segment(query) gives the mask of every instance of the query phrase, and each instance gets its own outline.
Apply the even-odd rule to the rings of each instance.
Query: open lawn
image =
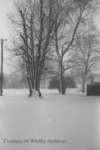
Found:
[[[0,149],[3,150],[100,150],[100,97],[87,97],[84,95],[73,92],[72,94],[70,93],[64,96],[60,96],[55,92],[49,92],[49,96],[46,91],[44,93],[44,97],[40,99],[35,97],[27,98],[27,91],[12,90],[12,93],[10,90],[3,93],[6,96],[0,97]]]

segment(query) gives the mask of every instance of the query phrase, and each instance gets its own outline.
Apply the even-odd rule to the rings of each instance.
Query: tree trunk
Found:
[[[61,95],[64,95],[65,93],[64,80],[63,74],[63,70],[62,59],[59,63],[59,91]]]
[[[37,76],[36,87],[37,93],[38,91],[38,96],[41,97],[42,97],[41,90],[40,92],[40,87],[41,75],[39,73]]]
[[[84,74],[82,81],[82,92],[85,93],[86,80],[86,78]]]
[[[33,92],[30,79],[27,77],[27,80],[29,88],[29,95],[27,96],[31,97],[33,94]]]
[[[40,84],[39,77],[37,75],[33,83],[33,79],[28,77],[27,78],[28,85],[29,89],[29,93],[28,97],[37,96],[42,97],[42,95],[40,89]]]
[[[32,97],[33,93],[33,92],[31,88],[29,88],[29,93],[28,97]]]

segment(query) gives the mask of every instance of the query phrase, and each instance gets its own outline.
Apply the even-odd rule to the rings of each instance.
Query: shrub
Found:
[[[75,88],[76,86],[74,79],[68,76],[67,77],[63,77],[63,91],[66,92],[64,91],[68,88]],[[58,89],[60,92],[59,79],[58,77],[54,77],[50,80],[49,84],[49,88],[52,89]]]

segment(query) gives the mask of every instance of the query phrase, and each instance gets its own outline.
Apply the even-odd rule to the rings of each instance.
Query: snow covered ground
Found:
[[[28,90],[26,89],[16,90],[18,89],[5,89],[3,93],[4,93],[5,96],[9,96],[22,95],[27,96],[28,94]],[[58,96],[58,91],[55,89],[52,90],[48,89],[41,89],[42,94],[45,95],[50,95],[55,94],[53,95],[57,94]],[[70,88],[66,90],[66,94],[76,94],[81,95],[79,94],[84,95],[79,91],[81,90],[76,88],[74,89],[70,89]]]
[[[100,97],[87,97],[79,93],[74,90],[68,94],[64,96],[59,96],[56,91],[49,91],[42,90],[44,96],[41,100],[35,97],[31,98],[27,98],[27,90],[4,90],[4,96],[0,98],[0,150],[100,150]]]

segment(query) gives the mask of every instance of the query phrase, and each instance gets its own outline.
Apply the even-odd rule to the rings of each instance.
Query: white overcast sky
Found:
[[[8,38],[9,34],[8,30],[8,26],[7,21],[8,23],[7,17],[7,13],[12,9],[13,3],[14,0],[0,0],[0,38],[4,37],[2,38]]]
[[[13,5],[14,0],[0,0],[0,38],[7,38],[9,42],[10,38],[9,34],[11,32],[9,31],[10,29],[8,24],[7,13],[11,11],[12,11]],[[5,56],[4,62],[5,60],[4,67],[4,72],[7,72],[5,73],[9,72],[9,69],[11,72],[10,66],[8,66],[9,64],[7,61],[9,60],[7,59],[9,55],[6,51]],[[95,17],[95,23],[97,27],[99,30],[100,32],[100,11],[98,11],[97,15]]]
[[[7,14],[11,9],[12,11],[13,1],[15,0],[0,0],[0,39],[3,38],[5,38],[9,40],[5,43],[7,44],[10,39],[9,34],[10,33],[9,30],[8,21]],[[4,72],[6,72],[6,73],[10,71],[11,69],[9,68],[11,68],[9,64],[9,56],[8,51],[7,53],[5,48],[4,51]],[[1,53],[1,49],[0,51]]]

